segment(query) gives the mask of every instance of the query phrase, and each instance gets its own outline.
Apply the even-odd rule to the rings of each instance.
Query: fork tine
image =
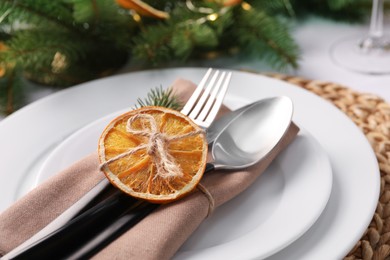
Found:
[[[209,114],[210,110],[210,109],[215,101],[215,99],[222,84],[223,80],[225,77],[226,72],[223,72],[219,79],[218,80],[217,84],[214,87],[207,101],[207,102],[202,109],[202,110],[198,116],[197,116],[196,120],[205,120],[206,116]]]
[[[212,123],[216,116],[222,104],[223,100],[225,96],[231,79],[232,73],[233,72],[228,72],[222,87],[209,113],[207,117],[204,121],[207,124],[205,125],[209,125]]]
[[[211,90],[214,85],[219,73],[219,70],[217,70],[214,74],[212,78],[206,87],[202,95],[196,104],[194,108],[188,116],[193,119],[196,119],[200,111],[204,105],[206,101],[209,96]]]
[[[212,68],[209,68],[199,84],[188,101],[187,101],[186,105],[182,108],[181,113],[188,115],[196,102],[198,99],[200,95],[202,90],[203,90],[204,86],[209,78],[212,71]]]

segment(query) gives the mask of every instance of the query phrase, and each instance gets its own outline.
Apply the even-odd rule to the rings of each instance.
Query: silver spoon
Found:
[[[216,169],[240,169],[248,167],[260,161],[274,148],[286,132],[291,123],[293,111],[293,105],[291,99],[284,97],[275,97],[261,100],[228,114],[217,121],[214,125],[210,126],[212,131],[208,132],[208,140],[211,145],[211,151],[214,162],[207,164],[206,172]],[[66,248],[61,249],[64,241],[62,240],[72,241],[76,233],[78,234],[78,239],[82,240],[83,236],[87,236],[88,232],[83,231],[85,229],[93,230],[93,226],[98,226],[97,223],[89,223],[84,221],[85,220],[92,222],[96,220],[108,223],[104,216],[97,220],[96,215],[110,208],[111,213],[114,204],[116,210],[123,212],[131,203],[135,203],[131,197],[124,195],[115,197],[98,210],[92,208],[78,217],[83,222],[72,221],[67,224],[69,226],[73,225],[81,229],[81,231],[75,230],[71,228],[72,232],[63,232],[68,228],[64,226],[53,235],[57,237],[46,241],[51,241],[50,248],[46,245],[31,247],[35,244],[30,244],[30,249],[23,252],[20,256],[44,255],[59,254],[59,250],[65,250],[64,254],[72,258],[90,257],[108,243],[113,240],[123,232],[137,223],[157,206],[152,204],[141,205],[141,208],[129,210],[115,221],[112,222],[101,234],[91,238],[85,238],[85,241],[90,239],[83,247],[74,249]],[[59,247],[58,251],[49,250],[52,246],[54,248]],[[11,259],[14,257],[9,254],[7,259]]]
[[[245,168],[254,165],[263,159],[277,144],[286,132],[291,123],[293,112],[293,104],[290,98],[283,96],[265,99],[260,102],[254,104],[244,110],[224,127],[220,133],[216,136],[212,146],[211,151],[214,162],[207,166],[206,171],[217,169],[228,169],[232,170]]]

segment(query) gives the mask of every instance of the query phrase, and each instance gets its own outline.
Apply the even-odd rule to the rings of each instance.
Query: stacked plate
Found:
[[[216,210],[197,230],[175,255],[176,259],[339,259],[346,255],[360,238],[373,216],[379,193],[379,170],[375,156],[365,137],[349,118],[327,101],[305,90],[282,81],[254,74],[235,71],[225,101],[229,108],[234,109],[263,98],[282,95],[290,97],[294,103],[294,121],[301,129],[297,138],[272,164],[262,176],[245,192]],[[151,88],[159,86],[168,87],[179,77],[198,82],[205,73],[205,69],[182,68],[131,73],[94,81],[58,92],[26,107],[8,117],[0,123],[0,156],[1,160],[0,187],[2,194],[0,212],[42,181],[96,150],[98,137],[107,123],[117,115],[129,109],[135,104],[138,97],[145,97]]]

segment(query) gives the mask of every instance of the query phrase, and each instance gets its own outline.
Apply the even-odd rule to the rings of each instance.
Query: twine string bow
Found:
[[[156,174],[154,178],[159,177],[165,178],[174,177],[179,177],[183,175],[181,168],[175,161],[172,155],[166,150],[170,142],[196,135],[205,131],[201,130],[197,130],[185,134],[173,136],[169,136],[159,131],[156,120],[153,116],[146,114],[138,114],[129,118],[126,125],[126,131],[131,134],[144,136],[149,138],[147,143],[138,146],[130,149],[108,160],[100,165],[100,169],[102,169],[111,163],[129,155],[133,154],[142,149],[146,149],[147,153],[153,157],[156,168]],[[143,123],[142,129],[138,130],[133,128],[132,123],[138,119],[146,119],[150,125],[150,129]]]

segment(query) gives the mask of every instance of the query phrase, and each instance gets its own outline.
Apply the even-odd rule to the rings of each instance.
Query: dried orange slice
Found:
[[[169,14],[166,12],[156,9],[144,2],[140,0],[116,0],[117,3],[122,7],[126,9],[130,9],[134,10],[140,14],[141,15],[147,16],[160,19],[165,19],[169,18]]]
[[[209,0],[209,2],[215,2],[223,6],[232,6],[240,4],[243,0]]]
[[[0,61],[0,77],[1,79],[4,75],[5,77],[6,71],[6,65],[5,63],[1,63]],[[8,50],[8,48],[4,43],[0,41],[0,52]]]
[[[155,203],[164,203],[174,201],[191,192],[197,185],[202,177],[206,163],[207,155],[207,143],[204,131],[188,117],[177,111],[161,107],[149,106],[133,110],[121,115],[110,122],[101,135],[98,149],[101,169],[112,184],[131,196]]]

